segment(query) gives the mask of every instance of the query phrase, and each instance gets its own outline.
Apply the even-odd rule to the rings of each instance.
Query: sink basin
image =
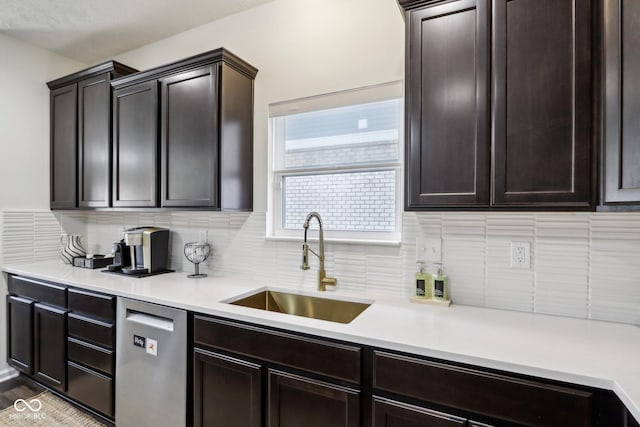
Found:
[[[349,323],[372,304],[366,303],[317,297],[313,296],[291,293],[280,291],[264,290],[243,298],[230,302],[230,304],[281,313],[341,323]]]

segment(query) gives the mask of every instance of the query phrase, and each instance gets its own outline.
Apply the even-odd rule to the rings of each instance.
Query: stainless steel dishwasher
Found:
[[[117,303],[117,319],[115,420],[117,427],[140,427],[144,426],[163,427],[178,427],[186,425],[187,345],[187,316],[186,311],[119,297]]]

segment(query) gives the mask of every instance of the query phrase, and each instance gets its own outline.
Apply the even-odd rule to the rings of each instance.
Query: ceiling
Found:
[[[0,32],[86,64],[91,65],[99,61],[224,17],[274,0],[74,0],[0,0]]]

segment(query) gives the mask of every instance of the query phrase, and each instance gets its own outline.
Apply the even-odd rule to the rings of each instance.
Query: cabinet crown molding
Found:
[[[138,70],[113,60],[107,61],[60,78],[47,82],[48,89],[53,90],[81,80],[87,79],[107,72],[112,73],[114,77],[118,77],[137,72]]]
[[[405,10],[409,10],[418,8],[426,6],[432,4],[440,2],[445,3],[441,0],[398,0],[398,3],[401,8]]]
[[[258,69],[253,66],[228,50],[224,48],[219,48],[214,50],[206,52],[171,63],[163,65],[147,70],[112,80],[111,85],[116,89],[126,87],[143,81],[157,79],[170,75],[178,73],[204,65],[216,62],[224,62],[239,72],[252,79],[256,77]]]

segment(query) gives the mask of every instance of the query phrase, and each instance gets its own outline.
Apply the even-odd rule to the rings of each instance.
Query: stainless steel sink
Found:
[[[281,313],[341,323],[349,323],[353,320],[372,304],[366,303],[317,297],[286,292],[267,290],[263,290],[238,300],[229,302],[230,304]]]

